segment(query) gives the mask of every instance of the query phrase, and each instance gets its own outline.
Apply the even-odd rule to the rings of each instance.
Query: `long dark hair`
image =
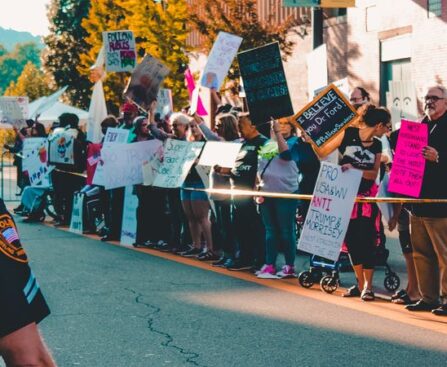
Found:
[[[380,123],[387,124],[391,121],[391,115],[387,108],[383,107],[377,107],[371,104],[367,104],[363,109],[361,113],[360,118],[362,123],[369,127],[374,127]]]

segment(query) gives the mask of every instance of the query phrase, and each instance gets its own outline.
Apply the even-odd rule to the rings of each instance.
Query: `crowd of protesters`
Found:
[[[297,216],[305,216],[310,202],[291,199],[263,197],[261,192],[312,194],[319,170],[320,161],[309,143],[309,138],[298,132],[293,125],[272,120],[268,136],[264,136],[239,104],[218,105],[212,129],[196,114],[188,115],[188,108],[173,114],[165,121],[155,114],[156,100],[148,111],[142,111],[129,101],[122,106],[120,119],[109,115],[101,124],[103,134],[112,127],[129,130],[129,143],[151,140],[212,141],[236,142],[243,143],[233,168],[212,167],[208,182],[204,183],[194,163],[181,188],[171,189],[140,185],[133,187],[138,200],[135,246],[142,246],[210,262],[213,266],[235,271],[250,270],[260,279],[297,278],[295,264],[297,237]],[[437,315],[447,315],[447,204],[394,205],[388,225],[390,231],[397,227],[408,274],[408,286],[392,295],[392,302],[406,305],[408,311],[431,311]],[[343,170],[358,169],[364,171],[357,196],[376,197],[381,179],[392,170],[392,162],[399,130],[392,132],[391,116],[387,108],[374,106],[367,91],[358,86],[351,94],[350,101],[360,114],[358,120],[331,142]],[[87,205],[86,228],[100,235],[103,241],[120,240],[123,211],[124,187],[105,191],[103,187],[85,186],[85,174],[89,144],[78,125],[77,115],[65,114],[58,120],[59,125],[50,135],[62,129],[73,132],[75,161],[73,165],[57,165],[51,175],[56,225],[69,225],[73,205],[73,196],[75,192],[94,193],[99,199],[93,215]],[[344,244],[358,281],[342,295],[360,298],[365,301],[374,301],[373,282],[376,248],[383,244],[384,232],[380,210],[376,203],[355,203]],[[443,140],[447,134],[447,90],[442,86],[436,85],[427,89],[424,99],[425,115],[421,123],[428,125],[428,145],[421,153],[426,161],[421,198],[447,199],[447,153]],[[31,120],[28,128],[18,131],[15,145],[7,148],[18,153],[25,138],[46,135],[43,125]],[[258,191],[253,197],[206,193],[205,186],[220,189],[239,189]],[[28,210],[31,202],[28,197],[16,211],[28,215],[28,221],[41,220],[43,207],[36,212]],[[278,252],[284,253],[284,262],[278,267]],[[26,178],[20,177],[20,187],[27,187]],[[221,102],[218,94],[212,90],[212,99]],[[30,190],[31,198],[41,195]]]

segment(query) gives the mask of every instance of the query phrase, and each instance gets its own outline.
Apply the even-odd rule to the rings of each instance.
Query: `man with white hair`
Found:
[[[413,252],[418,284],[422,298],[417,303],[406,306],[408,311],[431,311],[434,315],[447,316],[447,204],[418,204],[412,206],[411,227],[411,241],[413,245]],[[447,199],[447,146],[445,142],[447,137],[447,89],[439,85],[435,85],[428,88],[424,98],[424,104],[425,116],[421,122],[428,125],[428,145],[424,147],[421,153],[426,161],[420,198],[428,198]]]

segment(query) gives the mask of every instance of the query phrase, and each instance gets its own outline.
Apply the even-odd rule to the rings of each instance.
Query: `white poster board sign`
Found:
[[[350,98],[350,89],[349,85],[348,78],[343,78],[332,83],[330,84],[334,84],[343,94],[349,101]],[[323,86],[325,87],[318,88],[318,89],[314,91],[314,98],[324,90],[327,86]]]
[[[22,172],[28,171],[27,166],[28,162],[27,158],[43,144],[41,143],[47,142],[47,138],[30,138],[32,137],[24,139],[23,144],[22,154],[23,158],[22,163]]]
[[[341,167],[327,162],[322,162],[309,210],[304,222],[303,228],[298,245],[298,249],[333,261],[337,261],[339,257],[341,247],[345,237],[350,220],[351,214],[362,176],[361,170],[352,169],[342,172]]]
[[[48,164],[48,143],[47,139],[43,138],[29,138],[24,141],[33,139],[40,141],[40,144],[35,146],[32,150],[27,152],[26,155],[24,153],[23,163],[27,170],[25,170],[28,174],[31,186],[39,186],[50,187],[50,181],[49,174],[55,167]]]
[[[389,81],[389,92],[387,92],[387,102],[386,100],[387,107],[391,112],[393,130],[399,129],[401,124],[401,120],[418,121],[417,98],[416,87],[414,81]]]
[[[101,152],[101,156],[103,163],[105,189],[110,189],[139,184],[143,184],[142,164],[146,161],[157,151],[162,144],[160,140],[151,140],[127,144],[110,144],[104,147]]]
[[[307,71],[308,81],[308,91],[309,101],[313,100],[314,91],[319,89],[328,85],[328,79],[327,56],[327,51],[326,44],[324,44],[311,51],[307,56]]]
[[[28,97],[7,97],[3,96],[5,97],[0,97],[0,103],[1,121],[7,123],[11,124],[18,127],[21,127],[25,125],[25,121],[29,116],[29,101]]]
[[[74,140],[78,133],[77,129],[69,129],[57,128],[49,138],[49,161],[53,164],[57,163],[66,164],[74,164]]]
[[[125,129],[113,128],[108,128],[104,140],[104,146],[110,144],[119,143],[123,144],[127,143],[129,135],[129,130]],[[105,186],[104,175],[103,161],[101,159],[97,165],[92,182],[94,185]]]
[[[173,108],[172,93],[170,89],[162,88],[161,88],[158,93],[157,98],[157,102],[156,113],[160,113],[160,118],[163,119],[173,113]]]
[[[201,86],[218,90],[220,89],[224,80],[233,61],[242,42],[243,38],[224,32],[219,32],[219,33],[210,53],[204,70],[199,81]]]
[[[105,59],[106,71],[111,72],[131,72],[134,70],[136,63],[136,46],[133,32],[128,30],[120,30],[118,31],[103,32],[103,42],[105,49]]]
[[[121,244],[129,246],[136,242],[137,221],[136,216],[136,212],[138,205],[138,200],[137,196],[133,194],[133,186],[127,186],[125,189],[124,201],[123,212],[122,225],[120,241]]]
[[[228,168],[232,168],[238,155],[242,145],[242,143],[223,142],[209,141],[205,145],[199,161],[199,165],[212,167],[216,165]]]
[[[147,160],[148,161],[143,162],[142,170],[143,178],[143,185],[148,186],[152,186],[162,164],[163,158],[164,150],[163,146],[159,146],[161,147],[156,151],[154,155]]]
[[[176,188],[181,187],[194,162],[198,157],[204,144],[203,142],[190,142],[168,139],[165,145],[163,162],[159,169],[158,174],[154,181],[153,186],[168,188]]]
[[[73,206],[71,219],[70,224],[69,231],[78,234],[83,234],[83,210],[84,198],[84,194],[80,193],[75,193],[73,199]]]

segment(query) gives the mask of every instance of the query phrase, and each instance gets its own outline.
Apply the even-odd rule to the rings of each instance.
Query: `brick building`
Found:
[[[324,38],[327,48],[329,82],[347,77],[351,87],[360,85],[371,91],[374,103],[386,104],[386,94],[390,80],[412,80],[415,84],[418,93],[422,92],[423,86],[432,81],[447,83],[447,45],[442,39],[447,29],[447,0],[357,0],[355,8],[341,9],[325,9]],[[308,21],[310,17],[310,9],[304,8],[284,9],[281,0],[258,0],[258,9],[261,21],[280,22],[291,14],[302,21],[302,26],[298,30],[301,35],[293,34],[296,45],[293,53],[284,64],[294,108],[297,112],[308,100],[307,73],[307,55],[312,49],[311,27]],[[193,33],[190,40],[191,44],[200,45],[200,39]],[[204,64],[202,59],[199,65]]]

